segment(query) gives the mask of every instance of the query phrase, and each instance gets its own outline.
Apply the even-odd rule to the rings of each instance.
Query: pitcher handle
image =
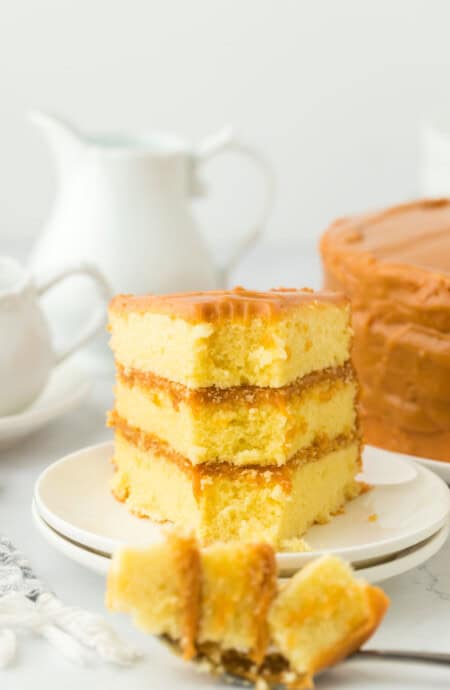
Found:
[[[224,152],[233,152],[243,155],[252,161],[260,170],[264,178],[265,186],[265,192],[262,209],[254,224],[242,238],[226,265],[221,270],[221,284],[225,286],[230,272],[244,253],[254,244],[261,234],[266,224],[272,210],[275,194],[275,175],[273,167],[261,152],[252,146],[240,141],[236,136],[232,128],[228,127],[204,140],[197,150],[196,163],[204,163]]]
[[[40,297],[50,289],[70,276],[75,275],[85,275],[91,278],[95,285],[100,300],[96,306],[92,315],[82,327],[78,334],[68,346],[55,353],[55,363],[59,364],[79,349],[89,340],[99,332],[105,324],[106,304],[112,296],[112,291],[106,279],[103,275],[96,267],[88,263],[82,262],[73,266],[66,267],[52,277],[47,281],[37,287],[37,292]],[[66,308],[70,308],[69,304]]]

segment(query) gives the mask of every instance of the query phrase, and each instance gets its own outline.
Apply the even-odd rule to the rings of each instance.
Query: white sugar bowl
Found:
[[[15,414],[23,410],[32,403],[44,388],[54,366],[58,364],[80,348],[104,326],[106,316],[106,304],[110,296],[110,289],[100,272],[93,266],[81,264],[64,269],[41,286],[36,286],[29,272],[13,259],[8,257],[0,257],[0,416]],[[47,321],[39,302],[40,296],[72,274],[83,274],[89,276],[95,283],[99,298],[93,305],[92,312],[85,326],[80,329],[72,343],[61,351],[57,351],[53,346]],[[70,311],[70,303],[66,306]]]

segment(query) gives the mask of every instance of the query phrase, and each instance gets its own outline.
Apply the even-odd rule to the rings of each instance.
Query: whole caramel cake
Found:
[[[361,386],[361,418],[364,440],[378,446],[411,454],[450,462],[450,199],[414,201],[378,213],[337,220],[320,240],[326,288],[344,290],[352,301],[354,337],[353,357]]]

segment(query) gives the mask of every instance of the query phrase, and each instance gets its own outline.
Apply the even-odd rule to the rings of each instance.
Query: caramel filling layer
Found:
[[[172,541],[174,552],[181,581],[185,584],[180,593],[181,612],[181,645],[184,660],[188,660],[194,657],[196,653],[195,640],[198,633],[200,610],[201,584],[201,559],[196,540],[192,537],[180,538],[169,532],[168,539]]]
[[[343,434],[332,439],[326,438],[320,438],[312,445],[299,451],[290,461],[283,466],[269,465],[259,467],[252,465],[244,465],[240,466],[225,462],[219,462],[196,465],[192,465],[190,461],[172,448],[169,444],[155,436],[129,425],[115,410],[108,415],[108,425],[114,428],[129,442],[144,452],[151,451],[174,463],[192,479],[195,497],[200,498],[202,481],[212,480],[218,476],[260,484],[274,483],[279,484],[283,491],[288,494],[292,489],[292,472],[300,466],[320,459],[321,457],[360,440],[358,431],[348,434]]]
[[[136,385],[149,390],[161,390],[171,398],[172,404],[176,409],[181,402],[188,402],[191,406],[216,405],[224,405],[242,401],[249,405],[253,405],[265,402],[272,402],[277,405],[282,406],[288,399],[300,397],[304,391],[323,382],[332,382],[336,380],[350,381],[355,379],[354,369],[350,360],[341,366],[332,367],[312,372],[281,388],[263,387],[245,385],[226,388],[211,387],[192,389],[149,372],[123,367],[120,363],[116,363],[118,376],[122,382],[131,387]]]

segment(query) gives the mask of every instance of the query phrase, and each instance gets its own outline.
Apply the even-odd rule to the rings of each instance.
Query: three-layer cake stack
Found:
[[[354,479],[360,468],[360,447],[356,411],[356,383],[349,357],[350,344],[349,305],[342,295],[306,290],[276,290],[268,292],[251,292],[238,288],[228,291],[138,297],[116,296],[109,307],[111,342],[117,365],[116,403],[109,422],[115,429],[113,493],[135,513],[160,521],[168,521],[193,529],[204,544],[219,540],[267,541],[280,547],[301,536],[313,522],[325,522],[361,489]]]

